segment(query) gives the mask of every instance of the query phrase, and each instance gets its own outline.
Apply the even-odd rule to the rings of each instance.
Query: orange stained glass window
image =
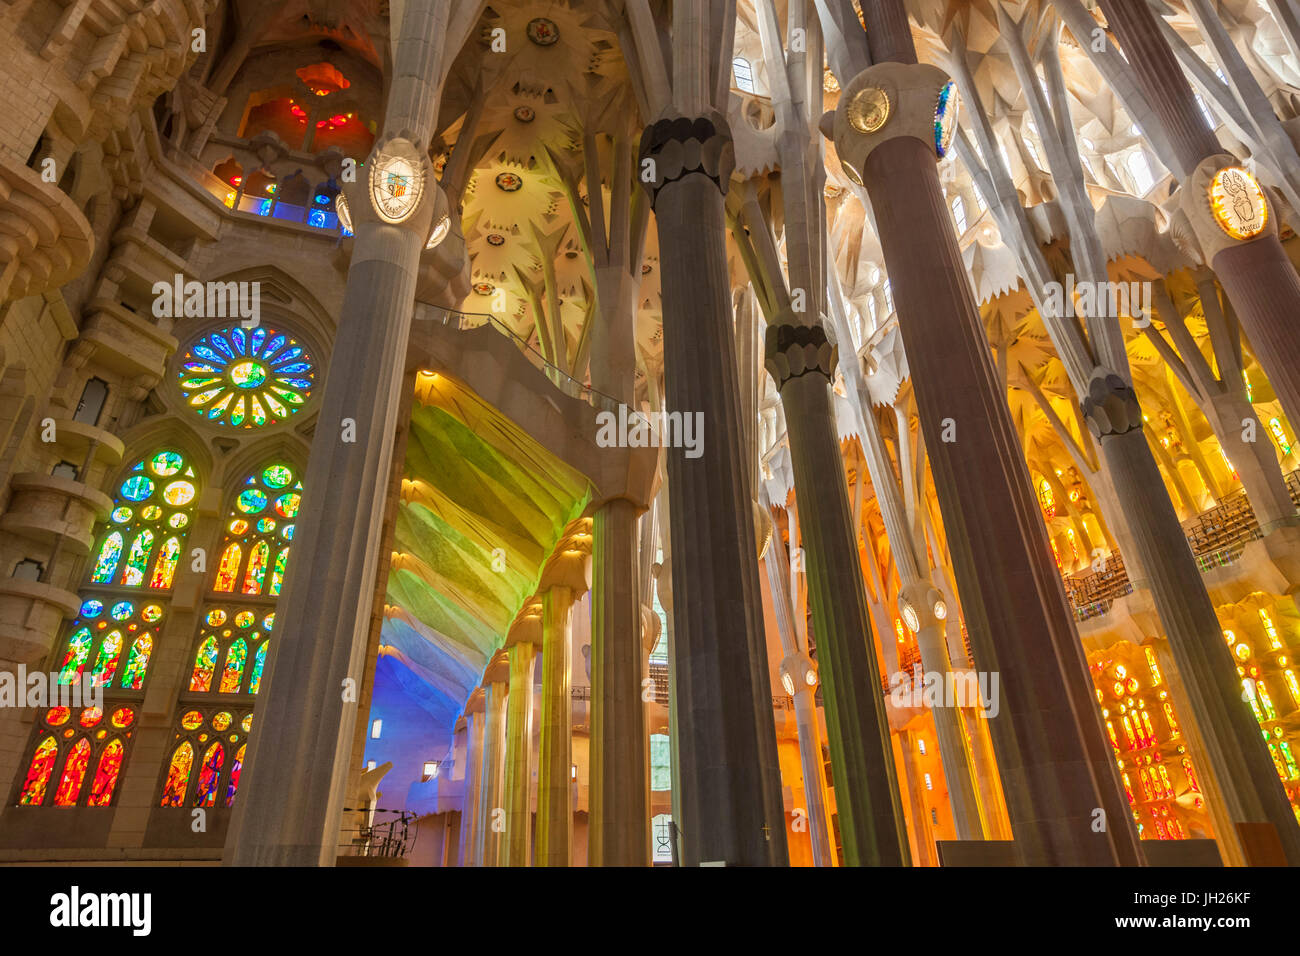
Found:
[[[53,736],[47,736],[36,748],[22,787],[18,801],[19,806],[40,805],[44,802],[46,791],[58,753],[57,743]]]
[[[186,794],[194,756],[193,746],[187,741],[183,741],[176,749],[169,765],[161,802],[161,807],[178,807],[183,806]]]
[[[242,556],[242,549],[238,543],[232,543],[225,550],[222,555],[213,588],[214,591],[225,592],[234,592],[235,585]]]
[[[189,687],[190,691],[205,692],[210,690],[217,657],[217,639],[210,634],[200,646],[197,652]]]
[[[110,742],[101,755],[88,801],[88,806],[105,806],[110,803],[123,760],[124,746],[120,739],[115,739]]]
[[[91,746],[88,739],[82,737],[69,752],[64,765],[64,770],[54,800],[55,806],[74,806],[79,795],[90,758]]]

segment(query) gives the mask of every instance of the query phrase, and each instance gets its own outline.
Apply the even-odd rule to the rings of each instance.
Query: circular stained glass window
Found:
[[[241,723],[241,727],[244,732],[248,734],[251,730],[252,720],[253,715],[250,713],[244,717]]]
[[[68,721],[70,714],[70,709],[66,707],[56,707],[50,709],[47,713],[45,719],[48,724],[52,726],[60,726]]]
[[[110,612],[113,619],[117,621],[124,621],[132,615],[134,609],[132,603],[125,601],[114,604]]]
[[[263,533],[273,532],[276,527],[276,522],[270,518],[262,518],[257,521],[256,526],[258,532]]]
[[[127,727],[134,721],[134,713],[131,708],[122,707],[115,710],[110,718],[113,726],[118,729],[122,729]]]
[[[262,476],[262,480],[268,487],[277,488],[287,487],[293,480],[293,473],[291,469],[283,465],[274,465],[265,469]]]
[[[269,631],[273,629],[275,614],[271,613],[264,618],[262,623],[265,630]]]
[[[103,603],[97,600],[92,599],[84,602],[81,608],[81,616],[85,618],[96,618],[102,611],[104,606]]]
[[[203,718],[200,712],[192,710],[188,712],[182,717],[181,724],[185,730],[192,730],[198,728],[203,722]]]
[[[83,710],[80,716],[79,721],[82,727],[88,728],[93,727],[102,719],[103,713],[102,709],[94,707],[90,707]]]
[[[225,611],[218,609],[214,609],[207,614],[206,619],[208,624],[212,626],[219,626],[225,622],[227,616]]]
[[[153,623],[159,620],[162,615],[162,610],[160,606],[156,605],[148,605],[142,610],[141,615],[142,619],[147,623]]]
[[[131,508],[124,506],[119,506],[113,510],[110,516],[113,523],[124,523],[130,521],[133,516],[133,512]]]
[[[244,610],[236,614],[234,621],[237,627],[244,628],[250,627],[254,623],[255,617],[253,611]]]
[[[153,493],[154,483],[150,478],[137,474],[125,480],[120,488],[120,492],[123,497],[131,501],[143,501]]]
[[[212,721],[213,729],[219,732],[225,731],[230,725],[232,719],[230,713],[222,711],[213,716]]]
[[[285,518],[291,518],[295,517],[298,511],[300,503],[300,495],[292,493],[279,496],[276,500],[274,506],[276,512]]]
[[[177,507],[183,506],[193,500],[195,493],[195,486],[190,482],[181,480],[173,482],[167,485],[163,493],[164,500],[170,505]]]
[[[157,520],[162,514],[162,510],[159,506],[153,505],[149,505],[142,509],[141,516],[144,520],[151,521]]]
[[[293,540],[294,532],[295,525],[291,524],[287,524],[281,528],[280,533],[285,540]]]
[[[169,526],[176,529],[180,529],[186,527],[189,522],[188,515],[179,512],[172,515],[168,522]]]
[[[268,499],[266,494],[258,489],[247,489],[239,495],[236,503],[239,510],[247,514],[256,513],[265,507]]]
[[[171,476],[179,472],[183,465],[183,460],[180,454],[173,451],[164,451],[156,454],[150,461],[151,470],[156,474],[163,477]]]
[[[315,364],[303,348],[291,337],[268,326],[263,325],[250,330],[239,326],[212,331],[195,342],[187,352],[178,376],[181,389],[188,394],[188,403],[207,420],[237,428],[252,428],[281,422],[293,415],[305,404],[314,385]]]

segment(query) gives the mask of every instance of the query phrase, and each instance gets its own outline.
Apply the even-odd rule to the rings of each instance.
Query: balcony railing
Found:
[[[1250,542],[1263,536],[1258,522],[1244,491],[1237,491],[1223,499],[1221,503],[1185,523],[1183,527],[1200,569],[1204,573],[1218,567],[1226,567],[1238,560]],[[1115,600],[1132,593],[1133,587],[1126,570],[1122,556],[1117,550],[1106,560],[1104,569],[1067,576],[1063,581],[1077,620],[1081,622],[1107,613]],[[1293,501],[1300,507],[1300,468],[1285,477]]]
[[[353,819],[361,821],[356,826],[343,829],[343,841],[338,848],[338,856],[393,859],[406,857],[414,843],[414,831],[411,826],[417,815],[407,810],[389,810],[381,809],[367,810],[344,808],[345,813],[358,814]],[[372,815],[386,815],[380,820],[373,820]]]

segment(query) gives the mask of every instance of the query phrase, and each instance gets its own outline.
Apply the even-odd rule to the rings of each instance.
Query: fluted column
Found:
[[[1211,216],[1207,186],[1208,174],[1234,164],[1205,122],[1188,81],[1145,0],[1102,0],[1101,6],[1138,81],[1167,134],[1181,168],[1193,171],[1184,178],[1181,207],[1191,223],[1205,260],[1216,273],[1241,322],[1253,350],[1291,421],[1300,420],[1300,335],[1296,334],[1295,317],[1300,314],[1300,278],[1281,246],[1277,232],[1277,209],[1267,200],[1269,223],[1256,223],[1261,230],[1242,240],[1228,235]],[[1259,186],[1251,184],[1247,191],[1254,192]]]
[[[368,183],[357,182],[348,191],[356,236],[338,328],[314,433],[291,561],[277,613],[283,625],[272,645],[258,708],[258,730],[252,736],[223,860],[232,865],[333,865],[366,652],[367,627],[378,565],[387,479],[390,472],[419,257],[430,229],[432,191],[426,188],[398,225],[380,219],[371,202]],[[427,150],[436,112],[441,42],[448,10],[447,0],[409,0],[395,29],[395,72],[407,78],[389,97],[384,136],[377,142],[358,179],[368,179],[379,158],[390,153],[406,155],[421,176],[428,178]]]
[[[1018,442],[936,173],[935,105],[946,78],[932,67],[879,62],[846,85],[833,121],[839,159],[866,185],[876,217],[934,481],[978,667],[999,673],[1001,708],[991,723],[1012,825],[1022,862],[1032,865],[1109,865],[1138,862],[1136,839],[1096,709],[1092,685]],[[881,84],[890,85],[899,104],[878,126],[869,108]],[[869,24],[883,8],[902,7],[901,0],[862,0]],[[873,54],[889,49],[868,32]]]
[[[571,789],[572,743],[571,739],[572,717],[570,696],[572,643],[571,620],[573,598],[571,588],[553,585],[543,593],[542,697],[538,789],[537,829],[535,855],[535,866],[567,866],[571,864],[573,827]]]
[[[780,391],[785,409],[812,612],[816,627],[818,656],[842,845],[847,865],[901,865],[908,861],[899,788],[887,738],[888,727],[863,580],[830,396],[830,376],[836,360],[821,325],[798,325],[791,314],[767,328],[766,365]]]
[[[641,142],[641,167],[653,169],[653,182],[647,184],[656,215],[660,243],[667,409],[687,415],[701,414],[704,430],[698,457],[688,458],[683,447],[667,449],[674,601],[673,666],[682,830],[685,863],[722,862],[731,865],[785,865],[788,859],[757,568],[751,481],[744,454],[725,240],[724,194],[733,164],[731,138],[724,117],[714,111],[701,117],[666,117],[646,129]]]
[[[521,641],[509,646],[509,685],[506,720],[506,852],[506,864],[512,866],[530,866],[532,852],[532,760],[533,694],[537,647],[530,641]]]
[[[475,866],[476,829],[482,824],[478,814],[479,795],[482,785],[482,758],[484,734],[482,710],[466,712],[466,782],[460,831],[460,842],[458,866]]]
[[[474,864],[480,866],[500,866],[498,855],[502,847],[505,824],[504,791],[504,764],[506,744],[506,711],[508,683],[494,680],[486,685],[484,701],[484,726],[481,771],[482,784],[479,790],[476,816],[477,820]]]
[[[636,508],[629,500],[617,498],[602,505],[594,514],[592,573],[592,708],[590,750],[590,813],[588,835],[588,865],[644,866],[649,864],[648,780],[644,754],[647,744],[642,686],[641,622],[636,547]]]

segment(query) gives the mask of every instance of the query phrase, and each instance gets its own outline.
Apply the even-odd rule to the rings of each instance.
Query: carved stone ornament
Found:
[[[653,201],[666,185],[696,173],[706,176],[725,194],[735,165],[734,150],[730,129],[725,117],[716,111],[709,111],[706,115],[696,118],[676,116],[664,117],[647,127],[642,134],[639,161],[642,185],[650,192]]]
[[[779,390],[791,379],[810,373],[820,374],[829,382],[837,360],[837,349],[829,342],[822,325],[804,325],[791,322],[768,325],[765,337],[765,366],[776,382]]]

